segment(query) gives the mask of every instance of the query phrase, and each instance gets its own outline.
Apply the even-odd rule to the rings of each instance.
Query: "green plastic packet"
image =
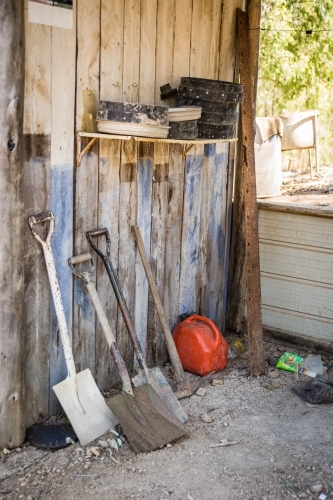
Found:
[[[286,371],[294,372],[298,372],[299,366],[300,364],[303,360],[303,358],[295,354],[287,352],[285,352],[279,359],[275,367]]]

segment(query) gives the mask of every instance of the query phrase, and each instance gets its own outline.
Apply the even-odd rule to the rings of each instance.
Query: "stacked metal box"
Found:
[[[238,84],[216,80],[205,79],[189,77],[182,77],[181,80],[178,95],[178,106],[200,106],[202,109],[202,113],[198,123],[198,138],[221,139],[233,139],[236,135],[236,125],[238,114],[238,107],[239,103],[243,102],[243,86]]]

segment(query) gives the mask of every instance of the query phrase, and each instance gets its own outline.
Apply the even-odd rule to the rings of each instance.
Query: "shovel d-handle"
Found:
[[[110,258],[110,236],[107,228],[103,228],[101,229],[93,230],[86,233],[87,238],[91,246],[102,259],[106,268],[112,286],[121,312],[130,336],[138,362],[140,369],[143,370],[147,381],[149,380],[149,372],[140,343],[139,342],[124,296]],[[93,238],[98,236],[105,236],[106,242],[106,254],[102,252],[98,246],[94,243]]]
[[[65,315],[61,295],[60,289],[51,247],[51,240],[54,228],[54,216],[52,212],[48,212],[30,216],[29,219],[28,218],[32,233],[42,246],[43,251],[53,299],[63,348],[65,360],[69,378],[75,378],[76,373],[74,360],[69,338]],[[50,222],[49,232],[45,241],[35,232],[35,224],[46,222],[46,220]]]
[[[90,253],[87,253],[83,254],[71,257],[68,261],[68,263],[74,275],[75,275],[82,279],[85,283],[85,284],[89,284],[91,280],[92,274],[95,268],[93,260]],[[86,262],[90,260],[90,268],[87,270],[83,271],[79,271],[75,266],[76,265],[81,264]]]

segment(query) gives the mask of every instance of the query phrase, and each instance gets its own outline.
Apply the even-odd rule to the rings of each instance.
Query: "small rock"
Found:
[[[81,448],[79,447],[77,448],[76,448],[75,452],[78,453],[82,453],[85,451]]]
[[[211,385],[214,386],[222,386],[224,384],[224,380],[220,379],[214,379],[211,381]]]
[[[3,454],[6,454],[11,453],[9,452],[11,451],[6,448],[5,448],[1,451],[3,451]]]
[[[30,495],[28,495],[26,499],[27,500],[33,500],[32,496]]]
[[[85,456],[85,458],[91,458],[92,457],[92,453],[89,451],[88,450]]]
[[[89,462],[85,464],[84,469],[87,470],[91,467],[91,463]]]
[[[264,383],[263,382],[262,387],[267,389],[272,390],[276,389],[280,387],[280,384],[278,383]]]
[[[94,456],[99,457],[101,453],[99,447],[92,447],[87,451],[90,451]]]
[[[98,444],[103,448],[108,448],[109,446],[108,442],[104,440],[100,440],[99,442],[98,440]]]
[[[267,375],[268,377],[273,379],[278,378],[280,374],[279,371],[280,370],[274,369],[272,370],[270,370]]]
[[[299,496],[299,498],[307,498],[307,497],[306,493],[300,493]]]
[[[223,426],[225,427],[228,427],[229,425],[229,423],[225,422],[223,422]]]
[[[200,387],[196,392],[196,394],[202,397],[206,395],[207,390],[204,388]]]
[[[19,447],[18,448],[17,447],[15,451],[19,453],[20,452],[23,450]]]
[[[322,484],[316,484],[310,487],[310,491],[314,493],[319,493],[321,492],[323,488]]]
[[[109,439],[107,440],[108,446],[109,446],[113,449],[118,450],[119,447],[117,441],[114,439]]]
[[[166,446],[169,448],[172,447],[172,444],[168,443]]]
[[[206,413],[203,413],[201,416],[201,420],[206,423],[210,423],[214,420]]]
[[[268,362],[270,366],[276,367],[276,365],[279,359],[279,357],[275,356],[271,356],[268,358]]]
[[[74,442],[72,438],[68,437],[66,437],[66,444],[73,444]]]
[[[326,500],[327,497],[328,496],[323,493],[321,493],[318,498],[318,500]]]

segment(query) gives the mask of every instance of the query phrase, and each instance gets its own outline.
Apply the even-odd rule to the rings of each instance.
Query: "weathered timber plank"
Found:
[[[98,97],[99,85],[100,30],[100,2],[96,0],[91,1],[85,0],[77,4],[77,51],[76,74],[76,131],[82,130],[84,122],[83,90],[94,90]],[[86,231],[96,228],[98,223],[98,145],[94,144],[90,152],[83,157],[80,168],[75,168],[75,188],[74,235],[74,245],[73,254],[77,255],[91,250],[95,264],[98,259],[86,241]],[[73,276],[73,346],[74,356],[77,372],[89,367],[94,376],[95,374],[95,332],[96,318],[94,308],[86,291],[83,281]]]
[[[174,0],[158,0],[157,11],[157,29],[156,52],[156,65],[155,88],[155,104],[165,104],[160,98],[160,86],[161,86],[172,81],[172,58],[173,40],[174,18]]]
[[[197,290],[198,282],[198,267],[200,235],[200,221],[201,191],[200,187],[201,171],[203,160],[203,145],[193,147],[186,156],[184,190],[183,223],[182,232],[181,267],[180,281],[179,314],[197,312],[199,307]]]
[[[224,287],[227,286],[226,277],[226,273],[227,265],[225,252],[226,242],[227,218],[227,190],[228,156],[228,144],[217,144],[215,149],[213,180],[211,218],[211,243],[209,265],[209,317],[214,320],[221,330],[222,329],[223,315],[223,298]]]
[[[219,0],[193,0],[193,7],[191,37],[190,76],[204,78],[209,78],[214,79],[218,78],[218,68],[220,45],[220,31],[221,23],[222,5]]]
[[[101,20],[101,53],[100,86],[101,99],[122,102],[123,80],[124,28],[124,16],[125,4],[124,0],[118,1],[102,1]],[[113,265],[117,273],[118,267],[119,221],[120,164],[121,158],[121,141],[100,140],[100,147],[99,152],[100,156],[98,190],[98,227],[107,227],[109,231],[111,240],[111,256]],[[111,357],[104,338],[104,334],[98,321],[96,325],[96,377],[99,388],[105,388],[120,380],[118,372]],[[97,289],[111,327],[116,338],[119,312],[118,305],[102,260],[95,255],[95,262],[97,266]],[[100,243],[104,242],[105,240],[101,238]]]
[[[123,96],[122,76],[124,47],[124,0],[102,0],[101,5],[101,49],[100,88],[100,96],[102,100],[107,100],[111,101],[122,102]]]
[[[139,226],[143,241],[149,256],[152,209],[152,189],[153,167],[154,143],[138,143],[138,150],[137,181],[138,196],[137,207],[137,225]],[[135,248],[136,252],[135,259],[135,276],[136,280],[135,297],[135,329],[145,356],[147,351],[148,297],[148,284],[138,250]],[[133,234],[131,235],[131,245],[135,245]]]
[[[98,222],[98,228],[107,227],[110,233],[111,245],[111,257],[113,265],[117,273],[118,265],[118,253],[119,231],[118,225],[119,211],[119,176],[121,145],[121,141],[117,141],[101,140],[100,147],[99,177]],[[96,356],[96,378],[99,388],[104,389],[118,381],[119,379],[118,373],[110,354],[104,334],[98,320],[97,319],[95,340],[96,344],[95,354]],[[97,266],[97,288],[99,296],[113,332],[116,338],[117,323],[118,319],[118,309],[117,302],[110,283],[104,264],[100,258],[95,253],[94,261]],[[105,238],[101,237],[98,242],[105,251]]]
[[[24,411],[25,401],[24,379],[25,361],[24,311],[22,305],[24,297],[23,236],[23,185],[22,180],[23,146],[24,73],[24,36],[23,1],[4,0],[0,5],[0,44],[1,48],[0,69],[0,84],[2,90],[0,100],[0,160],[1,164],[0,177],[0,198],[1,202],[0,225],[2,232],[0,247],[1,280],[0,297],[0,411],[1,415],[0,434],[0,448],[18,446],[24,441],[25,433]]]
[[[174,11],[174,33],[173,56],[173,64],[172,81],[170,82],[173,88],[177,88],[180,83],[180,78],[183,76],[188,76],[190,73],[190,51],[191,35],[192,13],[192,0],[183,0],[180,2],[175,0]]]
[[[56,28],[52,28],[52,74],[51,145],[50,196],[50,207],[55,217],[55,229],[51,244],[54,256],[70,338],[72,331],[72,274],[68,264],[68,258],[72,257],[73,249],[73,183],[74,133],[75,85],[75,58],[76,38],[75,27],[71,30]],[[52,300],[51,311],[50,362],[50,387],[66,378],[67,374],[58,328],[58,322]],[[57,412],[59,407],[58,401],[53,391],[50,391],[50,412],[53,414]]]
[[[166,243],[166,227],[168,207],[168,180],[169,158],[169,144],[156,143],[154,146],[154,166],[152,196],[151,225],[150,263],[155,282],[157,285],[159,295],[163,303],[164,289],[165,284],[164,279],[165,261]],[[148,324],[148,334],[150,361],[153,365],[163,363],[167,357],[166,347],[163,333],[154,303],[152,296],[149,293]]]
[[[23,187],[24,197],[24,239],[25,243],[24,254],[24,306],[26,350],[27,355],[25,376],[26,394],[25,419],[27,427],[48,414],[49,406],[49,367],[50,351],[49,347],[50,317],[50,290],[43,253],[41,246],[33,237],[27,220],[29,216],[49,209],[50,203],[50,185],[51,95],[51,28],[47,26],[29,23],[27,17],[27,10],[28,6],[26,1],[25,15],[25,84],[24,117]]]
[[[165,256],[164,287],[164,310],[171,329],[179,322],[179,301],[180,279],[181,253],[182,222],[183,216],[184,175],[184,162],[182,158],[182,145],[170,145],[169,171],[168,182],[168,208],[166,226],[166,238],[165,243],[166,247]]]
[[[198,287],[197,291],[198,297],[198,312],[205,316],[209,316],[210,291],[211,287],[209,282],[210,274],[212,247],[213,243],[212,238],[212,234],[213,224],[212,217],[215,169],[215,158],[216,144],[204,145],[203,164],[202,162],[200,181],[201,196],[200,219],[200,234],[198,254]],[[216,272],[218,275],[218,268]],[[215,318],[210,318],[214,320]]]
[[[249,22],[247,14],[238,9],[237,16],[238,41],[239,45],[239,63],[240,81],[244,86],[244,102],[242,106],[242,143],[244,150],[244,201],[245,223],[245,271],[247,306],[247,318],[249,345],[249,371],[251,376],[257,376],[264,372],[263,341],[261,306],[260,273],[258,222],[258,209],[256,199],[256,189],[254,147],[253,111],[251,95],[251,78],[249,60]]]
[[[139,94],[139,102],[143,104],[154,104],[155,82],[155,68],[156,62],[155,58],[156,46],[156,26],[157,0],[141,0],[141,4],[140,43],[140,71]]]
[[[234,80],[236,61],[236,9],[239,8],[245,10],[245,0],[234,0],[231,2],[224,2],[222,15],[221,36],[220,53],[218,73],[218,77],[220,80],[233,82]]]
[[[137,143],[133,140],[122,142],[119,196],[119,242],[118,265],[118,277],[133,323],[135,322],[135,290],[136,286],[135,269],[135,265],[136,249],[135,249],[131,226],[137,223],[137,195],[138,191],[137,178]],[[130,371],[133,367],[133,349],[131,343],[130,338],[121,314],[118,314],[117,343],[120,350]]]
[[[124,15],[124,48],[123,71],[123,94],[122,101],[135,103],[138,102],[139,94],[139,85],[140,77],[139,73],[140,69],[140,2],[133,0],[125,0]]]

